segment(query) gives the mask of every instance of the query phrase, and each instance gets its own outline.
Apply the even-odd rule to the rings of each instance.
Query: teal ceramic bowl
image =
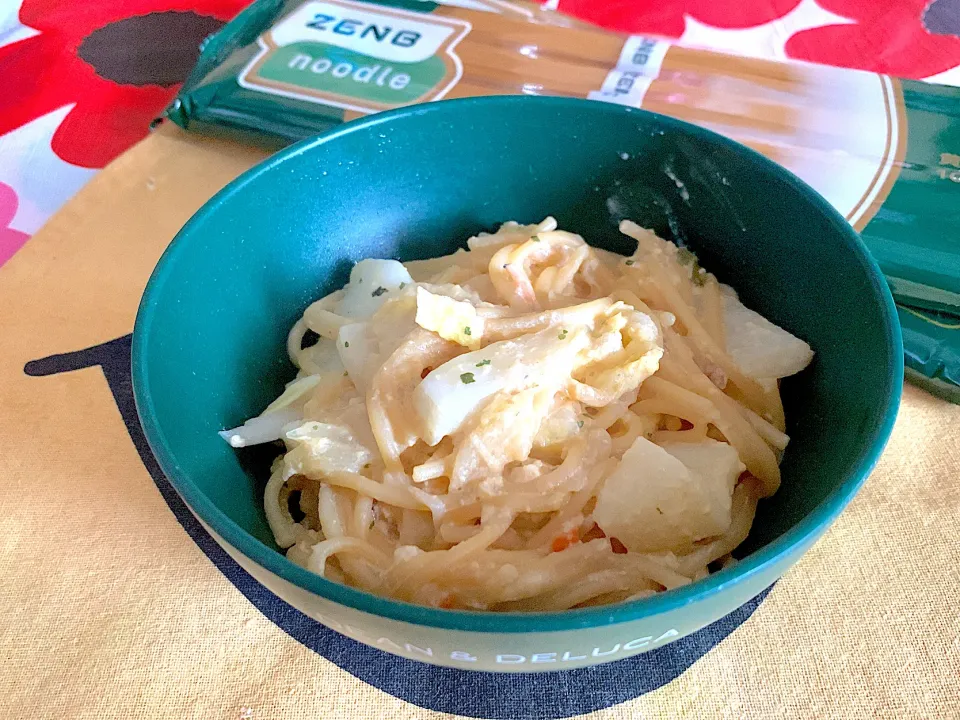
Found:
[[[190,220],[163,255],[143,295],[133,339],[133,380],[137,405],[147,439],[169,480],[210,533],[244,569],[281,599],[336,631],[386,650],[431,663],[484,670],[531,671],[585,666],[644,652],[682,637],[729,613],[768,587],[820,537],[858,490],[880,454],[895,419],[902,382],[902,348],[893,302],[877,267],[850,226],[811,188],[761,155],[707,131],[661,116],[610,104],[559,98],[495,97],[434,103],[371,116],[282,151],[228,185]],[[809,369],[782,384],[791,442],[783,460],[783,485],[775,497],[762,502],[741,562],[684,588],[620,605],[543,614],[500,614],[431,609],[392,601],[325,580],[289,562],[275,547],[261,507],[264,460],[238,455],[216,433],[260,412],[294,374],[284,349],[287,332],[309,302],[343,285],[352,262],[367,257],[414,259],[449,253],[469,236],[509,219],[533,223],[550,214],[595,245],[623,253],[633,249],[615,228],[623,215],[690,243],[706,267],[737,289],[747,304],[810,343],[817,355]]]

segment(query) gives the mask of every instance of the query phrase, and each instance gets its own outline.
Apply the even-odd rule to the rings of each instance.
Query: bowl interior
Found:
[[[899,338],[884,285],[851,229],[824,201],[790,175],[759,155],[709,133],[659,116],[600,103],[542,98],[488,98],[422,106],[380,115],[294,147],[248,173],[217,196],[183,229],[160,263],[146,293],[136,329],[134,371],[139,408],[154,449],[160,447],[175,486],[201,494],[262,544],[274,545],[262,511],[262,482],[275,449],[234,452],[216,433],[260,412],[294,374],[284,349],[286,333],[308,303],[344,284],[352,262],[366,257],[423,258],[451,252],[469,236],[510,219],[532,223],[554,214],[563,228],[580,233],[592,244],[628,254],[634,245],[616,231],[617,222],[625,216],[689,244],[707,268],[738,290],[745,303],[813,345],[817,358],[805,372],[782,383],[791,442],[783,461],[783,484],[777,496],[762,503],[745,552],[756,550],[782,535],[844,484],[856,483],[887,435],[900,384]]]

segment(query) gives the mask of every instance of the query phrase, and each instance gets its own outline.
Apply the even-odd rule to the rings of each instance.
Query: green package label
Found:
[[[908,379],[933,393],[960,404],[960,319],[953,315],[927,310],[898,306],[905,351],[905,368]]]
[[[861,232],[864,240],[882,268],[897,301],[902,304],[960,315],[960,151],[960,93],[957,89],[904,80],[899,82],[902,92],[900,120],[903,150],[899,154],[894,180],[888,194],[881,196],[882,203]]]
[[[259,51],[239,75],[238,83],[245,88],[365,113],[379,111],[414,103],[440,99],[461,78],[462,66],[453,49],[471,27],[466,21],[337,0],[333,2],[306,2],[258,39]]]
[[[277,87],[295,87],[324,96],[336,95],[345,100],[353,100],[358,104],[393,105],[414,103],[422,100],[446,77],[446,69],[442,61],[434,57],[418,63],[392,65],[375,62],[368,56],[321,43],[302,42],[280,48],[269,54],[256,74],[259,80]]]

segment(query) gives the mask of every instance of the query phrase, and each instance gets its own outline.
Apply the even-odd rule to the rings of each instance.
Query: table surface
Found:
[[[221,21],[236,9],[237,2],[101,2],[95,9],[26,2],[0,24],[0,227],[0,306],[17,310],[0,315],[0,509],[0,599],[8,610],[0,618],[0,711],[12,718],[292,718],[589,717],[593,720],[642,717],[769,718],[960,718],[960,544],[960,449],[956,440],[960,410],[908,386],[892,440],[877,469],[836,525],[772,590],[722,621],[661,651],[590,670],[514,678],[436,669],[370,650],[323,627],[267,594],[211,541],[160,474],[138,427],[129,382],[129,337],[141,291],[159,255],[179,227],[217,189],[263,157],[262,152],[165,128],[141,142],[145,125],[177,87],[115,83],[119,78],[161,80],[157,70],[186,71],[143,37],[135,51],[84,55],[102,60],[95,83],[55,91],[24,80],[16,67],[62,67],[66,79],[82,77],[65,63],[91,34],[152,12],[172,12]],[[754,54],[800,56],[803,14],[833,24],[825,7],[854,19],[860,2],[769,1],[756,15],[723,0],[651,4],[577,0],[560,7],[629,31],[651,30]],[[910,61],[909,53],[878,46],[872,63],[957,80],[960,57],[945,35],[943,54]],[[885,22],[879,10],[861,21],[873,29]],[[839,29],[856,34],[857,22],[847,20]]]

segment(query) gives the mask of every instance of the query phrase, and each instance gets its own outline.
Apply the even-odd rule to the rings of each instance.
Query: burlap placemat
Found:
[[[960,718],[960,409],[907,386],[896,430],[879,467],[835,526],[770,592],[705,634],[674,648],[668,661],[646,656],[587,671],[516,679],[433,669],[362,647],[305,618],[261,590],[206,537],[161,476],[138,431],[129,384],[129,337],[141,291],[162,250],[187,218],[220,187],[263,156],[257,150],[189,136],[166,127],[114,162],[58,213],[0,272],[0,598],[0,709],[4,718],[255,718],[436,718],[457,715],[494,717],[695,718]]]

